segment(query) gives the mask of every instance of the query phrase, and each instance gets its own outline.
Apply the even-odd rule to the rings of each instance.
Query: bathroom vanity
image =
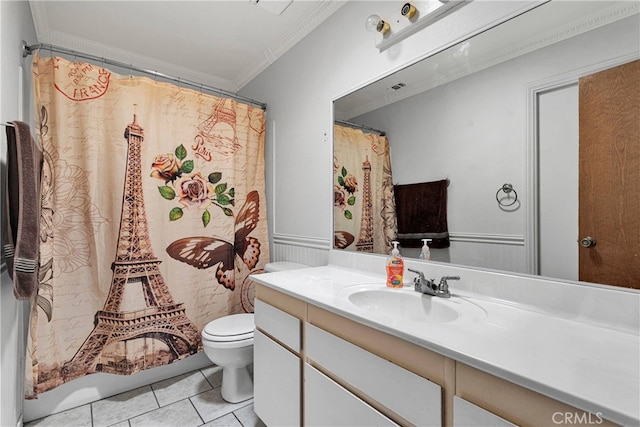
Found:
[[[412,285],[399,290],[385,288],[383,276],[332,265],[253,276],[256,286],[254,363],[255,411],[267,425],[441,425],[449,426],[552,425],[638,425],[640,421],[640,344],[637,333],[627,327],[599,326],[580,319],[560,315],[547,309],[470,291],[463,278],[450,299],[431,297],[414,292]]]

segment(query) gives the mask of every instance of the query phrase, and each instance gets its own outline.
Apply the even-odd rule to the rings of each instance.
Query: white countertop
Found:
[[[344,295],[350,286],[367,284],[384,288],[385,277],[342,267],[329,265],[325,266],[255,275],[251,279],[266,286],[373,328],[383,331],[548,396],[623,425],[634,426],[640,425],[640,338],[638,334],[556,316],[518,304],[500,301],[463,291],[456,292],[454,281],[452,294],[472,302],[486,312],[484,316],[460,319],[450,323],[424,324],[386,318],[352,305]]]

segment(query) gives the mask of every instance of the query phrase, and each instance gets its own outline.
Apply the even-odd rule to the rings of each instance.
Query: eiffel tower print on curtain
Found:
[[[62,373],[66,380],[94,372],[104,372],[120,374],[129,374],[143,369],[166,364],[196,353],[201,345],[199,332],[186,315],[184,304],[175,302],[159,270],[160,261],[154,255],[148,230],[142,186],[141,159],[141,149],[144,133],[134,113],[133,122],[127,126],[124,135],[128,143],[128,148],[121,216],[115,260],[112,265],[113,274],[110,289],[102,310],[96,312],[93,330],[72,358],[63,365]],[[122,305],[125,288],[130,286],[141,287],[140,299],[144,298],[144,308],[124,312]],[[107,352],[107,347],[113,351]]]
[[[361,221],[359,236],[356,245],[357,251],[372,253],[374,244],[373,231],[373,222],[371,182],[371,165],[367,155],[362,167],[364,177],[363,188],[363,195]]]

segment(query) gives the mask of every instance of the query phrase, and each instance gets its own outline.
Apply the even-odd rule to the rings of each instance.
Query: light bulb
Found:
[[[390,30],[390,25],[386,21],[382,20],[379,16],[374,14],[369,16],[365,22],[365,28],[369,31],[378,32],[384,35]]]
[[[368,31],[373,32],[377,32],[377,27],[381,20],[381,18],[377,15],[373,14],[368,17],[365,22],[365,27]]]

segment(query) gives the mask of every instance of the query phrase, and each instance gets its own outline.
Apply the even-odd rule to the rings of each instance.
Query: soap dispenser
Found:
[[[402,258],[399,253],[398,246],[399,242],[393,240],[392,244],[394,245],[391,254],[388,258],[386,268],[387,273],[387,277],[386,286],[393,288],[399,288],[403,287],[404,263]]]
[[[431,256],[430,253],[430,249],[428,245],[428,243],[433,239],[422,239],[423,244],[421,252],[419,256],[420,259],[426,260],[430,260]]]

